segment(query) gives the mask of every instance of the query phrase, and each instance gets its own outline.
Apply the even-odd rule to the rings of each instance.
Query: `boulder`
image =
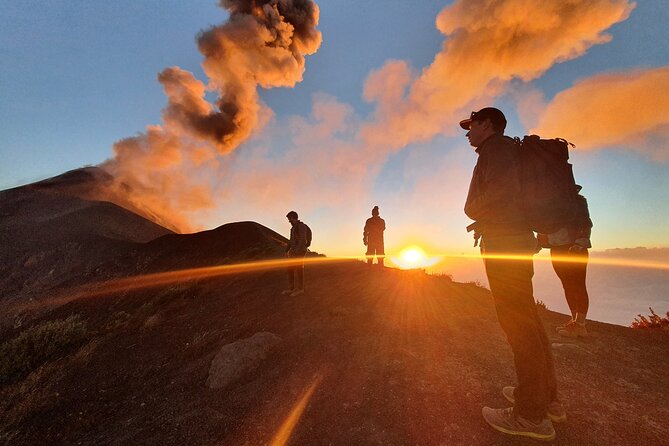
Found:
[[[275,345],[281,341],[281,338],[272,333],[266,332],[259,332],[248,338],[240,340],[234,342],[223,346],[216,355],[212,361],[206,383],[209,388],[219,389],[227,387],[246,374],[257,368],[265,359],[267,354]]]

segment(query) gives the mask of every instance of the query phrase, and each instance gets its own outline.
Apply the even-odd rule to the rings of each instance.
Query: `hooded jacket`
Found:
[[[500,134],[494,134],[487,139],[476,149],[478,159],[474,169],[464,210],[467,216],[477,222],[477,232],[485,237],[523,234],[529,232],[521,211],[520,195],[521,191],[519,165],[518,167],[519,148],[511,138]]]

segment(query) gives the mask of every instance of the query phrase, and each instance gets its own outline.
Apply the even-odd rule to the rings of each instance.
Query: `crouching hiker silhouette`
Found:
[[[298,219],[298,214],[294,211],[290,211],[286,216],[291,225],[290,236],[286,252],[286,257],[297,261],[297,264],[292,264],[288,267],[289,289],[282,291],[282,294],[290,294],[290,296],[296,296],[304,293],[304,259],[311,242],[311,230],[307,225]]]
[[[467,227],[474,230],[475,244],[481,239],[481,253],[501,328],[505,333],[513,353],[518,385],[504,387],[501,392],[514,406],[504,409],[482,408],[482,414],[486,422],[497,430],[507,434],[523,436],[549,441],[556,436],[552,422],[564,421],[566,416],[557,396],[557,386],[550,343],[538,314],[533,294],[532,279],[534,273],[532,255],[536,247],[534,234],[525,221],[521,206],[520,176],[518,163],[519,147],[512,139],[503,135],[507,120],[500,110],[489,107],[471,113],[471,117],[460,122],[472,146],[476,148],[478,159],[474,169],[464,211],[475,223]]]
[[[386,227],[384,219],[380,218],[378,205],[372,209],[372,217],[367,219],[363,231],[363,242],[367,247],[366,256],[368,265],[371,269],[374,257],[376,254],[378,267],[382,269],[384,265],[385,252],[384,251],[384,231]]]

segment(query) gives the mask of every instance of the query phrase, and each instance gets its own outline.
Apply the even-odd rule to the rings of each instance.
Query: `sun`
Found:
[[[397,256],[391,256],[391,261],[396,265],[402,269],[408,269],[425,268],[434,265],[439,261],[439,257],[429,257],[421,247],[414,245],[402,249]]]
[[[424,252],[419,248],[415,247],[411,247],[406,249],[401,252],[400,256],[403,261],[408,264],[418,264],[425,257]]]

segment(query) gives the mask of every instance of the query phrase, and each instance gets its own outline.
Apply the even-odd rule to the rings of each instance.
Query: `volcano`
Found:
[[[113,179],[108,173],[98,167],[85,167],[46,180],[0,192],[0,243],[3,248],[0,252],[0,286],[3,290],[3,299],[40,299],[47,290],[144,272],[212,265],[224,263],[283,257],[287,240],[283,236],[255,222],[240,222],[227,224],[215,229],[192,234],[177,234],[146,217],[124,207],[127,203],[115,195],[105,196],[105,191],[116,190],[107,187]]]

